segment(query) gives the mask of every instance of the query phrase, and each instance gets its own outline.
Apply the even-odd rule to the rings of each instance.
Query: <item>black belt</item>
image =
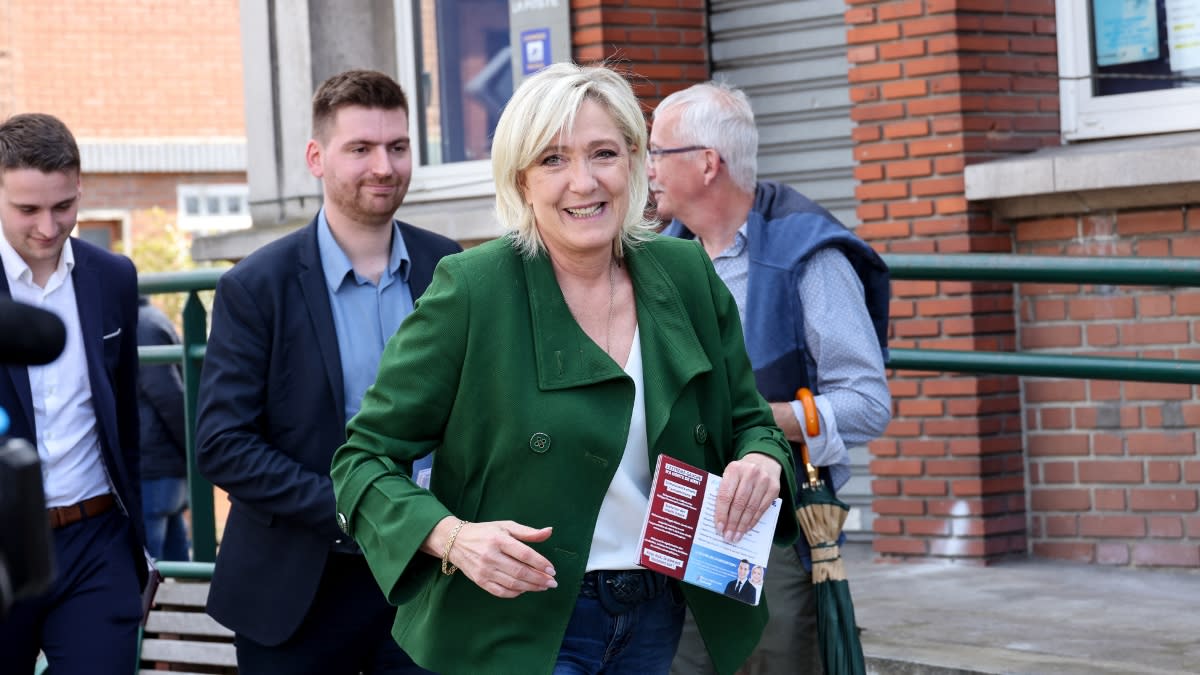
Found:
[[[665,575],[645,569],[629,569],[625,570],[596,570],[585,574],[580,590],[580,596],[598,599],[602,607],[610,614],[617,616],[624,614],[645,602],[655,599],[668,589],[668,579]]]

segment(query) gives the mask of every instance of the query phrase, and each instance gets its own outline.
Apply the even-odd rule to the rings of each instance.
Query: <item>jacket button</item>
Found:
[[[541,454],[546,452],[550,449],[551,441],[550,436],[542,432],[537,432],[531,436],[529,443],[530,449],[537,453]]]
[[[350,533],[349,522],[347,518],[344,513],[338,512],[336,515],[338,525],[342,531],[349,535]]]
[[[694,434],[694,438],[698,444],[705,444],[708,438],[708,432],[704,424],[699,424],[695,427]]]

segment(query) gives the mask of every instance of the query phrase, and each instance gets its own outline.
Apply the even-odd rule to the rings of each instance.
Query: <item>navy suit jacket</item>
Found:
[[[316,219],[309,225],[259,249],[223,275],[218,283],[198,402],[197,459],[200,472],[230,495],[231,507],[218,555],[207,604],[208,613],[222,624],[262,645],[278,645],[292,636],[312,605],[331,546],[337,539],[349,540],[337,525],[330,469],[333,452],[346,440],[342,370],[335,328],[317,242]],[[408,284],[415,301],[427,287],[439,258],[462,250],[453,240],[401,223],[400,228],[411,262]]]
[[[135,538],[129,544],[143,586],[148,573],[143,561],[144,526],[142,514],[139,458],[139,424],[137,402],[137,274],[132,261],[73,237],[71,241],[75,262],[71,275],[84,345],[98,434],[103,460],[120,506],[127,515]],[[23,438],[36,446],[36,432],[28,370],[25,365],[0,365],[0,404],[10,416],[9,436]],[[11,297],[7,274],[0,272],[0,295]]]
[[[724,595],[735,598],[743,602],[754,605],[757,598],[756,590],[750,582],[748,577],[743,583],[740,592],[737,588],[738,580],[730,581],[725,588]]]

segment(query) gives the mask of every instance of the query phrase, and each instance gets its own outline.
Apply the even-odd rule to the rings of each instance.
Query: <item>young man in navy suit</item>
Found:
[[[735,580],[729,582],[725,589],[724,594],[750,604],[756,604],[757,597],[754,587],[750,584],[749,575],[751,564],[744,559],[739,562],[737,576]]]
[[[344,442],[346,421],[357,412],[365,390],[374,380],[383,348],[430,281],[438,259],[462,249],[451,240],[393,219],[409,185],[412,167],[406,97],[397,82],[375,71],[348,71],[323,82],[313,98],[313,136],[306,149],[307,167],[323,183],[324,205],[309,225],[260,249],[222,276],[217,288],[199,398],[197,458],[200,471],[229,494],[231,506],[208,598],[208,613],[235,632],[239,669],[242,674],[422,673],[398,647],[389,633],[395,616],[353,540],[339,528],[329,470],[333,453]]]
[[[141,590],[147,579],[140,491],[137,394],[137,277],[131,261],[69,236],[75,226],[81,191],[79,147],[62,121],[45,114],[21,114],[0,123],[0,295],[54,312],[66,324],[66,347],[56,360],[44,366],[0,365],[0,404],[11,419],[10,436],[26,439],[38,449],[54,549],[54,580],[43,595],[15,603],[7,620],[0,624],[0,663],[7,672],[32,672],[39,649],[44,651],[54,675],[94,673],[127,675],[136,669],[137,637],[142,614]]]

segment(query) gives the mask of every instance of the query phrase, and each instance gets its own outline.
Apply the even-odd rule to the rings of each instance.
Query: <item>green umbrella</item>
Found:
[[[850,507],[837,499],[832,490],[820,477],[818,471],[809,461],[807,448],[802,442],[801,449],[807,480],[803,481],[798,492],[796,514],[812,553],[812,581],[816,598],[819,647],[826,675],[865,675],[865,661],[856,623],[851,595],[838,541]],[[819,434],[818,416],[810,392],[804,390],[796,395],[805,409],[809,437]]]

